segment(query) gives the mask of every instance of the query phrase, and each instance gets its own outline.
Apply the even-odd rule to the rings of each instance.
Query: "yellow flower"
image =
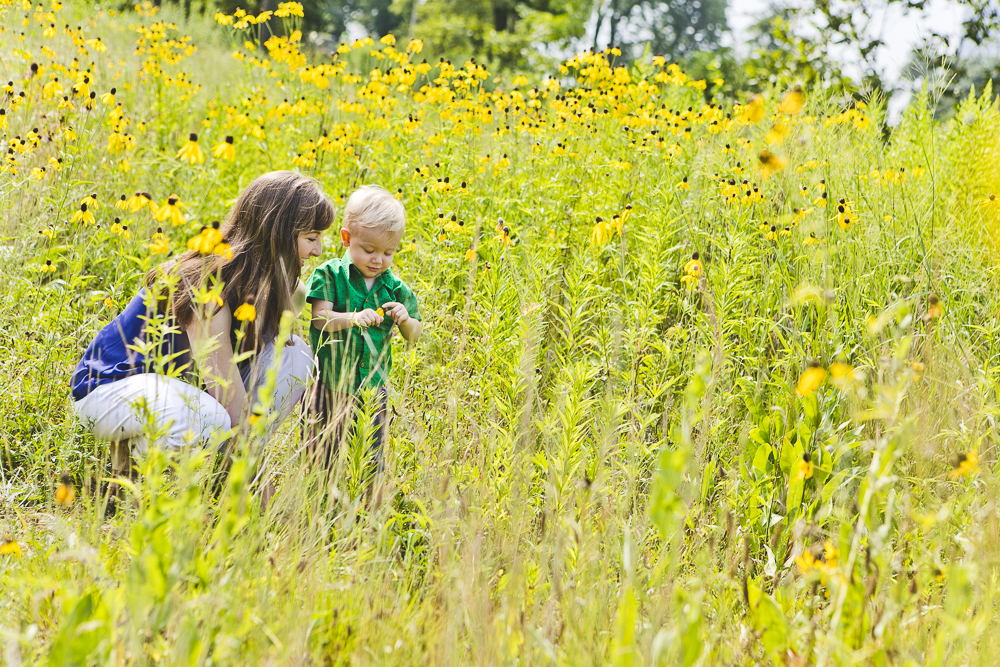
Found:
[[[827,569],[835,569],[838,565],[839,550],[828,539],[824,543],[824,559]]]
[[[146,205],[151,203],[151,196],[147,193],[134,192],[136,193],[126,200],[126,204],[131,212],[134,213],[142,209]]]
[[[162,228],[158,228],[157,233],[152,236],[152,243],[147,245],[151,252],[156,255],[169,253],[170,247],[170,243],[168,237],[162,233]]]
[[[769,178],[772,174],[781,170],[787,165],[787,159],[774,155],[765,149],[759,153],[758,158],[761,165],[761,176],[765,179]]]
[[[512,241],[509,235],[509,229],[503,222],[502,217],[497,224],[497,234],[495,238],[501,245],[508,247],[512,246]]]
[[[795,562],[802,574],[806,574],[809,570],[817,568],[817,562],[810,551],[805,551],[802,555],[796,558]]]
[[[56,268],[53,264],[51,259],[47,259],[44,265],[40,268],[43,273],[52,273],[56,272]]]
[[[218,228],[218,221],[214,221],[211,227],[202,227],[198,235],[188,241],[187,248],[203,255],[211,255],[216,248],[223,241],[221,233]]]
[[[0,555],[9,555],[20,556],[22,552],[19,543],[11,537],[5,537],[0,545]]]
[[[676,189],[687,191],[690,191],[690,185],[688,182],[688,177],[683,177],[681,182],[676,185]]]
[[[84,225],[95,224],[96,221],[93,213],[88,210],[88,207],[85,203],[80,205],[80,209],[71,217],[71,222],[83,221]]]
[[[687,262],[684,266],[684,270],[686,274],[696,278],[700,277],[704,271],[703,265],[700,260],[700,256],[698,252],[692,253],[692,259]]]
[[[379,307],[375,312],[381,317],[384,317],[385,315],[383,308]]]
[[[116,88],[113,87],[109,92],[101,95],[100,99],[105,105],[110,106],[114,106],[115,100]]]
[[[170,220],[173,226],[178,226],[184,224],[184,219],[180,210],[183,205],[176,195],[171,195],[163,206],[155,210],[153,217],[158,222]]]
[[[71,478],[67,474],[63,474],[60,483],[57,488],[55,494],[55,499],[58,504],[64,506],[68,506],[72,504],[75,498],[75,490],[72,484]]]
[[[797,85],[794,89],[785,95],[778,107],[779,112],[789,115],[797,115],[802,109],[805,102],[805,98],[801,87]]]
[[[928,307],[926,315],[927,319],[931,320],[939,318],[943,315],[943,307],[939,299],[935,294],[931,294],[928,298]]]
[[[764,98],[762,94],[758,94],[753,96],[747,104],[741,111],[741,116],[744,121],[750,124],[755,124],[763,119],[765,110],[764,103]]]
[[[795,478],[797,481],[812,478],[814,471],[814,465],[811,461],[811,456],[808,452],[804,452],[800,461],[799,459],[796,471]]]
[[[796,393],[800,396],[806,396],[811,394],[826,380],[827,371],[818,364],[814,362],[807,370],[802,373],[796,387]]]
[[[841,229],[847,230],[854,224],[857,222],[857,217],[851,208],[853,202],[845,201],[844,199],[840,199],[837,208],[837,214],[835,218]]]
[[[992,209],[996,212],[1000,212],[1000,199],[997,198],[996,195],[991,193],[980,205]]]
[[[978,460],[978,452],[975,448],[966,453],[959,453],[953,459],[953,469],[949,474],[950,479],[957,479],[963,476],[970,477],[980,471]]]
[[[248,298],[247,302],[240,305],[233,314],[236,319],[242,322],[249,321],[254,321],[256,317],[256,311],[253,302],[253,297]]]
[[[772,125],[765,138],[766,143],[769,145],[781,144],[790,132],[790,128],[787,123],[777,119]]]
[[[592,229],[591,242],[594,245],[603,245],[612,237],[612,230],[610,226],[603,218],[598,216],[596,219],[596,223]]]
[[[232,259],[233,255],[232,249],[229,244],[224,242],[219,242],[215,247],[212,252],[216,255],[223,257],[227,261]]]
[[[466,251],[465,256],[465,260],[469,262],[473,261],[476,257],[476,253],[470,245],[470,248]]]
[[[177,152],[176,157],[182,160],[188,160],[191,164],[198,163],[204,163],[204,155],[198,143],[198,138],[196,133],[190,133],[188,142]]]
[[[227,135],[224,141],[213,147],[213,157],[226,160],[233,160],[235,157],[235,148],[233,144],[233,138],[231,135]]]

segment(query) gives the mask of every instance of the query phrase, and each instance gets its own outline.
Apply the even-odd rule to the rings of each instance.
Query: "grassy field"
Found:
[[[694,81],[660,59],[618,68],[614,53],[583,54],[532,78],[497,77],[476,63],[424,63],[418,44],[367,41],[342,46],[336,56],[303,53],[293,5],[279,5],[281,35],[260,46],[260,26],[244,17],[191,18],[147,5],[123,12],[49,0],[0,8],[0,513],[0,649],[4,664],[237,664],[990,665],[1000,650],[1000,533],[996,485],[1000,297],[996,277],[1000,182],[1000,114],[990,91],[971,94],[948,123],[933,120],[934,99],[920,95],[891,130],[880,98],[846,103],[785,89],[723,98],[717,81]],[[87,342],[132,298],[144,274],[225,214],[241,188],[265,171],[284,167],[315,176],[339,206],[355,186],[375,182],[399,193],[410,218],[397,271],[417,292],[427,328],[417,347],[397,342],[384,503],[374,507],[364,492],[363,429],[329,476],[306,463],[293,423],[262,452],[241,450],[225,490],[212,495],[210,452],[150,453],[122,511],[105,520],[108,451],[74,420],[67,381]],[[254,497],[254,470],[269,470],[279,489],[265,512]],[[135,192],[149,192],[150,206],[115,208]],[[330,233],[325,259],[341,252]]]

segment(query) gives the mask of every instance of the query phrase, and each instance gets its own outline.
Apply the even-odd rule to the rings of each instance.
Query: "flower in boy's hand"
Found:
[[[352,321],[355,326],[361,327],[376,326],[382,323],[384,316],[372,309],[366,309],[359,312],[354,313],[352,317]]]

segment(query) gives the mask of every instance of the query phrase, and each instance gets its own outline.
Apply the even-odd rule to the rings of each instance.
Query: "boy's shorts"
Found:
[[[309,415],[306,421],[307,437],[315,454],[319,456],[319,460],[327,469],[331,467],[341,443],[354,435],[361,398],[357,395],[333,392],[323,382],[316,382],[310,396],[309,407]],[[388,411],[388,392],[386,386],[380,386],[375,389],[375,410],[372,424],[376,430],[369,447],[369,454],[374,460],[377,472],[384,471],[384,460],[383,449],[386,438],[386,426]]]

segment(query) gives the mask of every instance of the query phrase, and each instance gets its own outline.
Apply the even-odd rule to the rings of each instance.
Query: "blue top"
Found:
[[[102,328],[87,348],[72,377],[71,386],[74,400],[81,400],[98,387],[136,374],[156,372],[188,380],[187,375],[193,371],[189,342],[186,332],[167,333],[156,349],[152,350],[149,358],[138,349],[146,343],[146,325],[155,315],[146,304],[146,291],[143,287],[114,320]]]

